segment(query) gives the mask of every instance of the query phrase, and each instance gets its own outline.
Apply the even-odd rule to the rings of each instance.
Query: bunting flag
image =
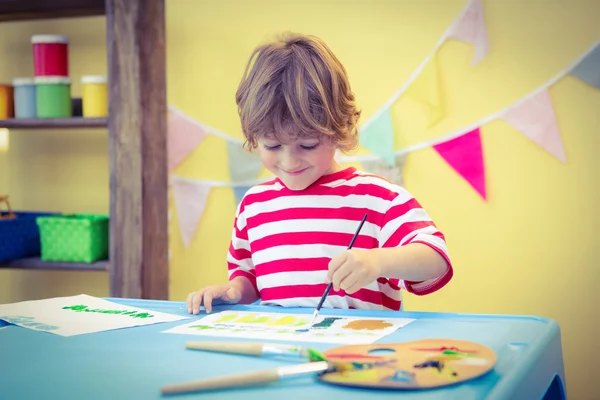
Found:
[[[467,10],[457,22],[450,30],[449,37],[474,45],[474,54],[472,62],[472,66],[476,65],[484,59],[488,53],[490,48],[488,34],[486,26],[483,7],[480,0],[470,0]]]
[[[179,112],[169,109],[167,119],[167,132],[168,172],[170,173],[192,152],[193,152],[206,136],[206,132],[190,118]]]
[[[397,155],[393,166],[381,160],[371,160],[363,161],[361,164],[364,170],[369,173],[380,176],[400,186],[404,186],[403,177],[402,175],[404,166],[406,161],[406,155]]]
[[[201,182],[196,182],[189,180],[177,179],[173,179],[172,184],[175,204],[177,211],[181,236],[186,248],[190,245],[197,228],[200,219],[206,207],[206,203],[212,187]]]
[[[600,44],[597,44],[594,49],[585,56],[578,65],[577,65],[571,70],[570,74],[576,77],[584,82],[597,88],[600,88]]]
[[[465,134],[445,142],[433,146],[437,153],[460,175],[481,195],[483,199],[487,199],[485,177],[485,172],[480,132],[480,128],[477,128]]]
[[[236,206],[240,203],[244,196],[247,192],[252,186],[235,186],[233,188],[236,204]]]
[[[376,154],[384,160],[390,165],[394,165],[394,132],[392,119],[389,109],[384,109],[380,114],[367,125],[360,130],[359,139],[359,143],[364,147]]]
[[[243,148],[243,146],[238,143],[232,142],[227,142],[228,162],[231,180],[235,182],[255,180],[260,174],[263,168],[260,158],[257,154],[249,152]]]
[[[440,91],[440,86],[437,63],[437,57],[434,55],[425,66],[418,77],[414,80],[405,93],[407,97],[423,106],[427,119],[427,128],[431,127],[441,119],[443,115],[442,97]]]
[[[564,163],[566,163],[566,157],[555,113],[550,95],[547,89],[544,89],[504,112],[500,118],[528,137],[528,138]]]

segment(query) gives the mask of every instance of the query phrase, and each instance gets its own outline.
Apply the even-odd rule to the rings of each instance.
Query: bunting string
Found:
[[[443,117],[443,99],[440,91],[437,64],[437,52],[447,39],[455,39],[470,43],[474,46],[472,67],[481,62],[489,51],[488,35],[485,25],[481,0],[468,0],[464,7],[443,34],[432,50],[402,85],[359,129],[360,144],[372,154],[349,156],[336,152],[335,159],[340,163],[359,162],[365,171],[377,174],[402,186],[402,173],[408,153],[431,148],[473,188],[483,199],[487,199],[484,158],[482,149],[481,132],[483,126],[497,119],[503,120],[562,162],[567,161],[549,89],[553,85],[568,74],[600,90],[600,39],[596,42],[567,67],[538,88],[508,106],[473,123],[432,140],[420,142],[394,151],[394,128],[390,108],[404,94],[423,105],[429,128]],[[260,159],[255,153],[246,152],[242,147],[243,141],[194,119],[173,105],[169,105],[167,126],[169,183],[173,191],[181,237],[186,247],[190,245],[202,215],[212,188],[231,188],[237,205],[251,187],[269,180],[274,177],[258,178],[263,169]],[[229,181],[207,180],[179,176],[171,174],[201,143],[208,134],[219,137],[227,142]]]
[[[414,144],[395,151],[396,156],[404,155],[408,153],[428,148],[451,140],[470,132],[478,127],[485,125],[500,117],[509,111],[523,104],[556,83],[582,62],[588,55],[595,54],[596,51],[600,51],[600,40],[598,40],[570,65],[544,84],[517,101],[498,111],[485,117],[478,121],[459,129],[441,136],[435,139]],[[338,159],[343,162],[355,162],[370,161],[380,159],[375,155],[364,155],[360,156],[342,156]]]

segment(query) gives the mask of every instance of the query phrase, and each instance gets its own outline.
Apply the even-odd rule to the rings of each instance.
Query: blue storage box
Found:
[[[36,223],[36,218],[40,216],[57,215],[57,213],[27,212],[21,212],[13,211],[17,218],[0,219],[0,263],[4,263],[10,261],[22,258],[39,256],[41,252],[39,229]],[[9,212],[0,212],[3,217],[8,216]]]

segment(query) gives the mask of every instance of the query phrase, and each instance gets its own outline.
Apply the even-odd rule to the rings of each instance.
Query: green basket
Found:
[[[108,215],[88,214],[69,214],[67,215],[39,217],[36,220],[40,232],[41,256],[42,261],[56,261],[90,263],[108,258],[109,246],[109,219]]]

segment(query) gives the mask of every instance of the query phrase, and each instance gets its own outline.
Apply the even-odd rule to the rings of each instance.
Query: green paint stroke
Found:
[[[193,325],[188,327],[191,328],[199,330],[205,330],[216,329],[211,326],[203,325]]]
[[[327,317],[318,323],[317,323],[312,326],[313,329],[326,329],[331,327],[336,320],[342,319],[343,318],[335,317]]]
[[[71,306],[66,306],[61,308],[71,310],[78,312],[89,312],[107,314],[113,314],[126,315],[130,316],[134,318],[150,318],[154,317],[154,315],[144,312],[133,311],[117,310],[90,309],[86,305],[75,305]]]

